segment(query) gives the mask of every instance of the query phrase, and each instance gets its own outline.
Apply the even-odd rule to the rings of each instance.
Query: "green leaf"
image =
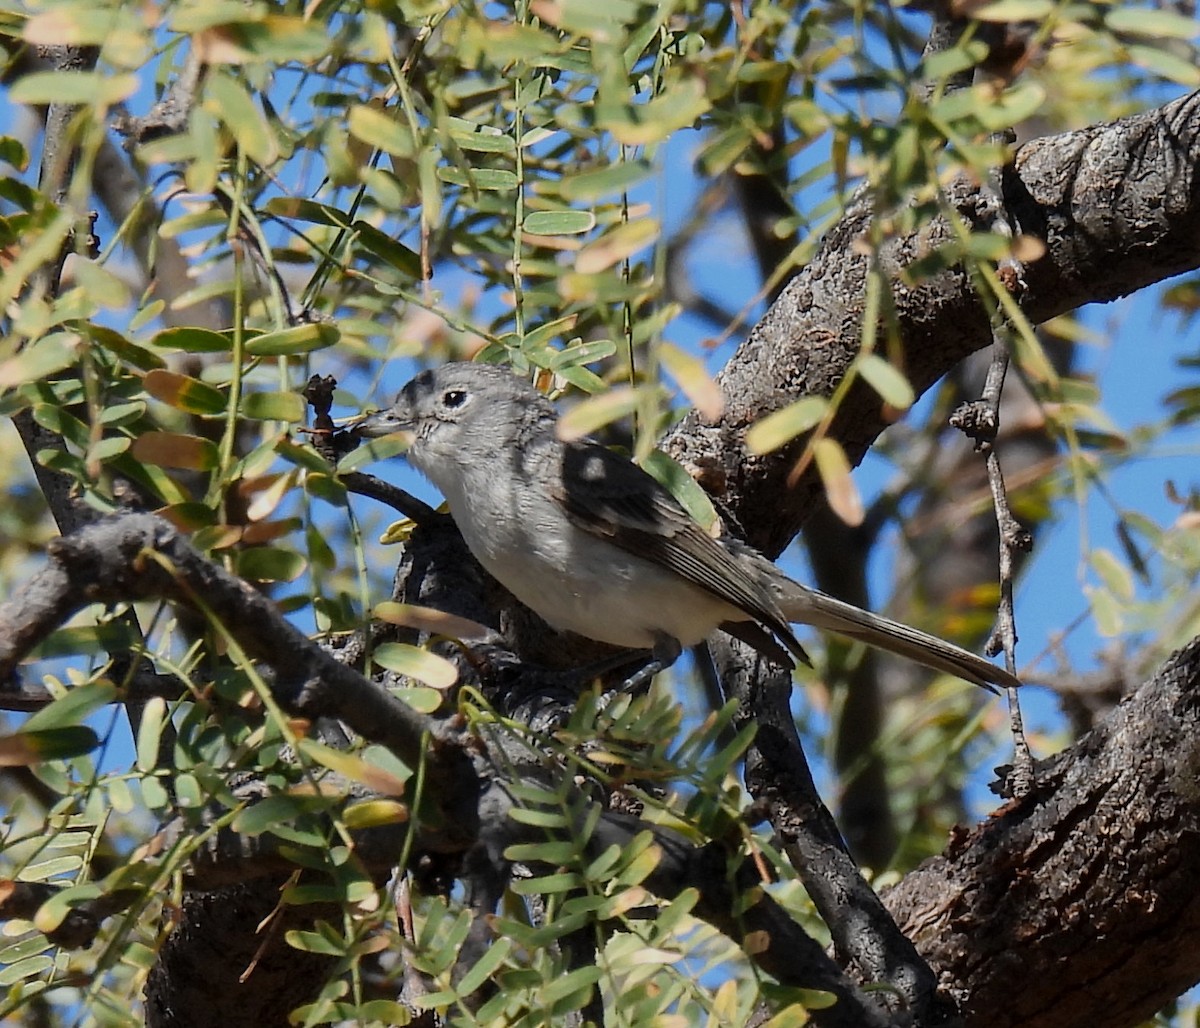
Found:
[[[350,110],[348,124],[350,133],[370,146],[400,157],[413,158],[418,151],[410,129],[397,118],[401,111],[393,107],[391,115],[372,106],[357,105]]]
[[[94,324],[84,325],[84,330],[91,341],[134,367],[144,371],[165,367],[165,362],[161,357],[142,346],[132,342],[120,333],[108,327]]]
[[[1105,25],[1111,31],[1154,38],[1194,39],[1200,31],[1200,25],[1195,18],[1182,15],[1172,11],[1129,5],[1118,5],[1110,9],[1104,16]]]
[[[353,226],[361,246],[413,279],[420,279],[422,274],[420,257],[410,249],[373,226],[363,221],[356,221]]]
[[[1041,21],[1052,13],[1055,5],[1051,0],[997,0],[972,11],[972,17],[981,21],[1005,22],[1020,21]]]
[[[653,170],[651,164],[643,158],[619,163],[573,175],[557,183],[557,192],[565,199],[575,201],[593,201],[609,194],[626,191],[647,178]]]
[[[567,825],[567,817],[561,810],[532,809],[528,808],[514,807],[509,812],[509,816],[518,822],[538,827],[553,829],[565,829]]]
[[[1121,606],[1110,591],[1085,585],[1084,592],[1089,601],[1096,628],[1100,635],[1113,639],[1121,634],[1124,622]]]
[[[46,336],[27,346],[15,356],[0,362],[0,389],[7,388],[45,379],[72,365],[76,360],[80,338],[76,334],[59,332]]]
[[[152,345],[165,349],[196,353],[217,352],[229,352],[232,347],[232,341],[224,334],[199,327],[172,327],[157,333],[151,340]]]
[[[328,475],[333,469],[327,461],[309,445],[299,445],[284,436],[275,441],[275,451],[284,459],[309,471]]]
[[[690,127],[712,107],[707,97],[705,84],[698,76],[674,83],[663,92],[646,103],[627,105],[621,109],[607,108],[605,116],[598,116],[597,121],[611,132],[614,138],[628,146],[645,146],[663,140],[677,130]]]
[[[512,137],[489,126],[485,126],[452,117],[449,121],[450,137],[459,148],[470,151],[511,154],[515,152],[515,143]]]
[[[276,138],[261,110],[242,85],[231,76],[219,70],[211,71],[207,83],[208,98],[204,107],[227,126],[241,149],[250,159],[263,166],[271,165],[279,156]]]
[[[93,730],[85,726],[76,725],[37,731],[22,731],[0,738],[0,766],[24,766],[82,755],[92,751],[99,745],[99,738]]]
[[[0,136],[0,162],[11,165],[14,170],[20,173],[27,169],[29,160],[28,153],[21,141],[11,136]]]
[[[348,944],[344,941],[335,941],[327,938],[322,934],[318,932],[295,930],[285,931],[284,937],[289,946],[296,950],[336,957],[344,956],[348,950]]]
[[[539,354],[545,350],[552,339],[570,332],[574,327],[578,319],[577,315],[571,314],[544,323],[526,332],[520,343],[521,352],[531,355]]]
[[[570,1001],[570,1009],[578,1009],[591,994],[594,987],[600,980],[604,972],[599,966],[586,966],[574,970],[552,981],[541,992],[541,1002],[552,1005]]]
[[[877,354],[861,354],[856,363],[857,371],[871,386],[885,403],[899,410],[907,410],[915,401],[915,393],[904,374]]]
[[[459,995],[470,995],[482,986],[501,966],[513,948],[513,939],[501,937],[492,941],[481,957],[470,969],[457,984]]]
[[[997,131],[1018,124],[1037,114],[1046,104],[1046,91],[1039,83],[1026,81],[1005,89],[999,98],[980,90],[978,95],[979,101],[973,110],[983,128]]]
[[[677,499],[693,519],[707,532],[717,523],[717,513],[708,494],[682,466],[663,451],[655,448],[642,463],[643,468],[649,473]]]
[[[145,705],[139,725],[136,749],[136,766],[142,773],[149,774],[156,769],[161,736],[167,720],[167,710],[165,701],[160,697],[152,697]]]
[[[149,776],[141,779],[139,783],[141,795],[142,805],[153,811],[162,811],[173,805],[172,798],[158,778],[153,776]]]
[[[309,813],[320,812],[328,808],[329,798],[317,796],[274,794],[252,804],[236,816],[232,826],[235,831],[248,835],[256,835],[273,830]]]
[[[22,76],[9,89],[8,97],[12,102],[36,105],[56,103],[95,106],[108,106],[128,99],[138,88],[137,76],[127,73],[114,75],[87,71],[38,71]]]
[[[585,884],[581,876],[574,872],[561,872],[528,879],[514,879],[510,884],[510,888],[518,895],[530,895],[563,893],[579,888]]]
[[[612,339],[597,339],[570,345],[559,351],[550,351],[548,355],[549,359],[545,366],[550,370],[560,373],[573,367],[594,363],[612,356],[616,353],[617,345]]]
[[[51,932],[60,925],[72,907],[97,899],[102,895],[101,887],[96,883],[87,883],[79,885],[71,886],[63,889],[41,905],[34,918],[34,925],[43,933]]]
[[[125,282],[111,271],[91,259],[78,259],[73,266],[73,274],[78,285],[83,288],[89,299],[99,307],[112,310],[121,309],[129,305],[131,301],[129,289]]]
[[[31,715],[22,726],[23,730],[30,731],[77,725],[94,712],[112,702],[118,693],[116,687],[107,679],[72,688],[41,710]]]
[[[314,201],[295,197],[273,197],[263,206],[266,212],[276,216],[334,227],[349,227],[353,219],[340,209]]]
[[[438,178],[445,182],[475,190],[508,191],[516,188],[518,181],[516,174],[510,171],[500,169],[472,168],[468,171],[458,167],[440,166],[436,169]]]
[[[67,874],[72,874],[82,866],[82,859],[79,853],[43,860],[27,866],[22,875],[24,880],[33,881],[44,881]],[[68,841],[65,846],[69,847],[73,844]]]
[[[766,416],[751,426],[746,433],[745,445],[752,454],[765,454],[784,445],[803,433],[811,430],[822,421],[828,410],[828,401],[825,397],[808,396],[794,402],[785,407]]]
[[[1200,85],[1200,69],[1192,61],[1153,47],[1138,45],[1128,46],[1128,55],[1133,62],[1166,79],[1191,87]]]
[[[595,215],[589,211],[565,210],[555,211],[535,211],[526,216],[523,225],[523,230],[531,234],[549,236],[581,234],[591,230],[596,224]]]
[[[236,48],[240,53],[226,55],[226,59],[235,58],[240,61],[256,60],[283,62],[315,62],[329,50],[333,43],[333,37],[319,19],[311,20],[293,15],[273,14],[259,15],[255,8],[248,5],[240,13],[240,17],[219,26],[220,46],[227,48]],[[258,15],[251,19],[246,15]]]
[[[604,426],[629,415],[637,408],[639,394],[633,387],[621,386],[584,400],[569,410],[560,419],[557,426],[558,437],[564,441],[573,441],[584,437]]]
[[[416,679],[435,689],[447,689],[458,680],[458,671],[453,663],[433,653],[412,645],[400,643],[384,643],[372,650],[372,659],[383,668]]]
[[[290,356],[302,354],[329,347],[337,343],[341,334],[335,325],[328,323],[302,324],[301,325],[260,335],[248,341],[245,348],[247,353],[252,356]]]
[[[307,561],[302,555],[294,551],[275,547],[257,546],[238,551],[235,557],[235,569],[242,578],[253,581],[274,581],[291,582],[298,578],[307,567]]]
[[[183,502],[169,505],[159,509],[156,513],[161,517],[165,518],[182,531],[191,533],[201,528],[210,527],[216,523],[216,512],[208,505],[198,502]]]
[[[1127,603],[1133,600],[1135,592],[1134,582],[1129,568],[1118,559],[1110,550],[1098,548],[1089,553],[1089,561],[1107,588],[1117,599]]]
[[[151,396],[173,407],[193,414],[212,415],[224,413],[227,403],[225,394],[195,378],[172,371],[157,369],[148,372],[143,378],[143,386]]]
[[[45,978],[47,974],[55,965],[55,961],[50,955],[37,955],[8,964],[0,964],[0,987],[7,989],[12,986],[22,982],[27,983],[23,990],[24,1001],[28,1001],[39,991],[36,980]]]
[[[238,412],[247,418],[297,423],[303,422],[306,410],[304,398],[300,394],[293,392],[262,391],[243,394]]]

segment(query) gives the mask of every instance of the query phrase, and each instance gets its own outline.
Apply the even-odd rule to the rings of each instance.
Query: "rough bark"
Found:
[[[938,971],[942,986],[956,998],[969,1026],[1037,1028],[1138,1024],[1200,980],[1200,639],[1179,652],[1105,721],[1043,770],[1036,793],[1002,810],[906,877],[885,899],[901,926]]]
[[[1200,92],[1115,123],[1035,140],[1020,147],[1002,179],[1002,199],[1011,221],[1046,243],[1045,256],[1023,267],[1022,311],[1034,324],[1090,303],[1109,301],[1200,265],[1200,199],[1196,167],[1200,144]],[[720,422],[708,425],[696,412],[684,419],[666,442],[668,450],[723,495],[756,547],[775,556],[788,544],[818,500],[822,487],[813,468],[791,487],[787,480],[804,445],[802,440],[761,457],[749,454],[742,443],[746,429],[761,417],[804,395],[829,395],[859,349],[869,258],[855,243],[863,238],[875,213],[870,196],[862,194],[824,240],[812,262],[797,274],[718,377],[727,407]],[[991,343],[989,320],[965,268],[953,268],[913,288],[895,283],[894,301],[903,370],[919,395],[963,358]],[[830,432],[856,464],[889,422],[877,395],[867,387],[851,390]],[[947,225],[935,223],[919,236],[902,236],[886,241],[878,260],[889,279],[951,237]],[[947,187],[948,198],[968,223],[991,225],[998,211],[979,183],[960,179]]]
[[[293,949],[283,938],[287,930],[310,927],[313,918],[320,915],[336,923],[341,911],[335,906],[319,910],[281,905],[277,880],[267,887],[261,881],[209,893],[191,895],[180,913],[180,919],[167,936],[147,982],[146,1024],[151,1028],[223,1028],[252,1025],[256,1028],[288,1028],[290,1011],[299,1003],[314,998],[335,960],[329,956]]]

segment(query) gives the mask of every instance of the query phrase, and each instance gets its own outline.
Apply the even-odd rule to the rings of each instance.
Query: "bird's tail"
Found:
[[[979,656],[937,637],[803,586],[777,572],[771,579],[770,585],[782,613],[792,622],[809,624],[905,657],[932,669],[955,675],[991,691],[993,685],[1020,686],[1020,681],[1006,670]]]

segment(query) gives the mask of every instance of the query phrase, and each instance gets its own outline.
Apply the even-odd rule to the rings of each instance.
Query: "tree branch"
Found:
[[[1003,201],[1019,231],[1045,240],[1045,256],[1023,267],[1022,310],[1036,324],[1088,303],[1110,300],[1200,265],[1200,188],[1195,170],[1200,149],[1200,92],[1157,109],[1112,123],[1032,141],[1020,148],[1002,178]],[[724,482],[724,497],[755,546],[773,556],[782,551],[821,496],[820,478],[812,467],[792,487],[787,480],[803,448],[803,439],[760,457],[746,452],[744,431],[763,416],[806,394],[829,396],[858,352],[871,256],[858,246],[876,212],[873,199],[864,189],[853,199],[844,218],[828,233],[813,261],[797,274],[718,377],[726,405],[723,419],[712,425],[693,412],[678,425],[663,446],[686,466],[707,469],[706,480]],[[953,238],[949,223],[937,218],[920,233],[886,240],[876,259],[893,291],[894,314],[902,346],[901,366],[918,396],[964,357],[991,343],[990,321],[966,267],[954,267],[914,286],[902,284],[899,275],[915,260]],[[850,390],[829,432],[856,464],[888,423],[878,396],[867,386]],[[968,224],[989,223],[996,215],[985,185],[962,177],[946,186],[947,200]]]
[[[268,598],[199,555],[169,523],[150,514],[120,514],[103,518],[72,535],[53,540],[48,548],[50,563],[0,607],[0,681],[11,677],[19,660],[38,641],[87,604],[162,598],[213,616],[250,656],[275,669],[275,697],[290,712],[312,719],[333,716],[366,738],[386,745],[412,768],[425,767],[425,799],[435,820],[420,823],[421,845],[432,850],[460,850],[472,842],[477,821],[475,772],[453,726],[417,713],[330,655],[286,620]]]
[[[1200,979],[1200,810],[1196,781],[1200,762],[1200,643],[1199,639],[1174,655],[1104,722],[1041,771],[1033,794],[1008,806],[909,875],[884,898],[900,924],[957,999],[968,1024],[996,1028],[1060,1028],[1141,1023]]]

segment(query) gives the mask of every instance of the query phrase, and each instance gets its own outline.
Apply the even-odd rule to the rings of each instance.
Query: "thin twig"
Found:
[[[313,427],[308,430],[314,446],[323,457],[334,465],[346,454],[358,446],[362,440],[348,432],[338,432],[330,413],[336,381],[333,377],[312,375],[302,392],[314,412]],[[416,523],[428,525],[442,516],[436,510],[406,491],[371,475],[359,472],[348,472],[338,476],[350,492],[371,498],[388,505]]]
[[[987,474],[999,531],[999,573],[1000,595],[996,627],[988,641],[985,651],[991,656],[1003,650],[1007,671],[1016,674],[1015,649],[1017,638],[1013,603],[1016,551],[1028,552],[1032,546],[1032,535],[1012,516],[999,459],[994,447],[999,425],[999,405],[1003,385],[1011,358],[1004,328],[994,330],[993,354],[980,399],[960,406],[950,417],[950,422],[975,442],[976,452],[985,453]],[[1009,685],[1005,690],[1009,705],[1014,754],[1011,788],[1013,796],[1022,797],[1031,791],[1034,778],[1032,757],[1024,731],[1017,689]]]

